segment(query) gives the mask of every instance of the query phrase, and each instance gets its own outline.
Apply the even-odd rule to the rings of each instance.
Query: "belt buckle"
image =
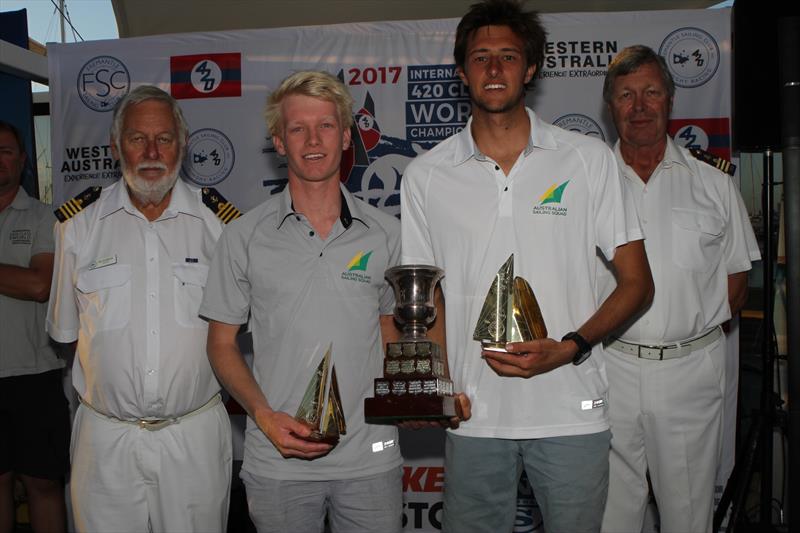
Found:
[[[141,419],[136,422],[140,429],[145,429],[149,431],[156,431],[161,429],[171,424],[173,422],[169,419],[151,420],[147,420]]]
[[[647,357],[642,357],[642,347],[650,350],[658,350],[658,359],[659,361],[663,360],[665,347],[663,345],[659,346],[651,345],[637,345],[637,357],[641,359],[643,358],[645,359],[656,360],[655,358]]]

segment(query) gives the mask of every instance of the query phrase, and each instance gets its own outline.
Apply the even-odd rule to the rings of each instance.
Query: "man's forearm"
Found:
[[[732,317],[736,316],[746,304],[748,292],[748,274],[746,271],[728,275],[728,299]]]
[[[0,294],[16,299],[43,302],[47,301],[49,296],[51,279],[42,272],[34,268],[16,266],[4,264],[0,264]]]
[[[622,326],[625,322],[652,302],[654,290],[652,278],[642,241],[633,241],[617,249],[614,265],[617,279],[617,287],[601,305],[594,315],[579,328],[578,332],[591,344],[595,344]]]
[[[236,343],[225,343],[209,341],[208,348],[209,360],[214,371],[223,386],[247,412],[253,419],[259,411],[271,411],[265,396],[256,381],[251,370],[247,365]]]

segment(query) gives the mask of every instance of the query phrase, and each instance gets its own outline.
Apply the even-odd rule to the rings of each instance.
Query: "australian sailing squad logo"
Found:
[[[539,197],[538,202],[533,208],[533,214],[541,215],[562,216],[567,216],[567,207],[561,205],[562,197],[566,188],[570,181],[568,180],[560,184],[554,183]]]
[[[358,251],[348,263],[346,266],[346,270],[342,272],[341,277],[344,280],[348,280],[363,283],[371,283],[372,277],[366,273],[368,263],[373,252],[371,251]]]
[[[714,38],[707,32],[698,28],[688,27],[675,30],[666,37],[659,48],[659,55],[665,58],[669,69],[672,74],[676,85],[685,88],[691,88],[701,86],[714,76],[719,66],[720,60],[720,50]]]

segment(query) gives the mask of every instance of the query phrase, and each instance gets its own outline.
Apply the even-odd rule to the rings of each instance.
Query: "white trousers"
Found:
[[[609,385],[609,414],[612,432],[608,497],[602,528],[604,532],[639,533],[642,528],[649,493],[646,475],[648,470],[659,511],[662,533],[710,532],[712,527],[715,478],[720,455],[723,401],[725,388],[725,335],[710,344],[684,357],[662,361],[644,360],[606,347],[606,367]]]
[[[229,504],[232,458],[230,422],[222,402],[212,408],[157,431],[150,431],[134,425],[111,420],[81,404],[76,414],[72,435],[71,499],[77,532],[208,532],[225,531]]]

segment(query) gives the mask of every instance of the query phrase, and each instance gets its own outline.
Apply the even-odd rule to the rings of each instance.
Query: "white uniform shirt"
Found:
[[[211,257],[223,223],[202,203],[201,193],[178,180],[173,189],[169,205],[157,220],[149,222],[132,204],[122,181],[103,189],[100,198],[72,218],[56,226],[56,252],[54,276],[47,321],[48,332],[58,342],[78,342],[72,382],[83,400],[100,412],[123,419],[177,417],[200,407],[221,389],[206,357],[207,323],[197,315]]]
[[[687,150],[676,145],[669,137],[664,157],[646,184],[622,159],[618,142],[615,151],[627,187],[632,194],[645,235],[645,245],[655,285],[654,299],[648,310],[626,329],[620,330],[619,337],[630,342],[648,344],[667,344],[695,338],[731,318],[728,300],[728,275],[750,270],[752,261],[760,260],[760,253],[743,201],[731,178],[717,169],[694,158]],[[609,294],[614,286],[613,278],[608,277],[602,294]]]
[[[597,310],[596,255],[598,249],[611,261],[617,246],[642,237],[636,219],[627,225],[618,168],[612,153],[602,142],[549,125],[528,110],[531,126],[530,142],[507,177],[499,166],[478,152],[470,133],[471,120],[462,131],[416,159],[405,170],[401,192],[403,263],[434,264],[444,269],[443,289],[447,307],[446,320],[449,366],[456,390],[465,391],[472,401],[472,418],[454,432],[462,435],[505,438],[535,438],[594,433],[608,429],[605,407],[607,385],[601,347],[596,345],[592,357],[580,366],[568,365],[530,379],[498,377],[480,356],[480,343],[471,338],[478,316],[495,273],[513,251],[515,255],[515,274],[528,280],[539,302],[550,338],[558,339],[581,326]]]

